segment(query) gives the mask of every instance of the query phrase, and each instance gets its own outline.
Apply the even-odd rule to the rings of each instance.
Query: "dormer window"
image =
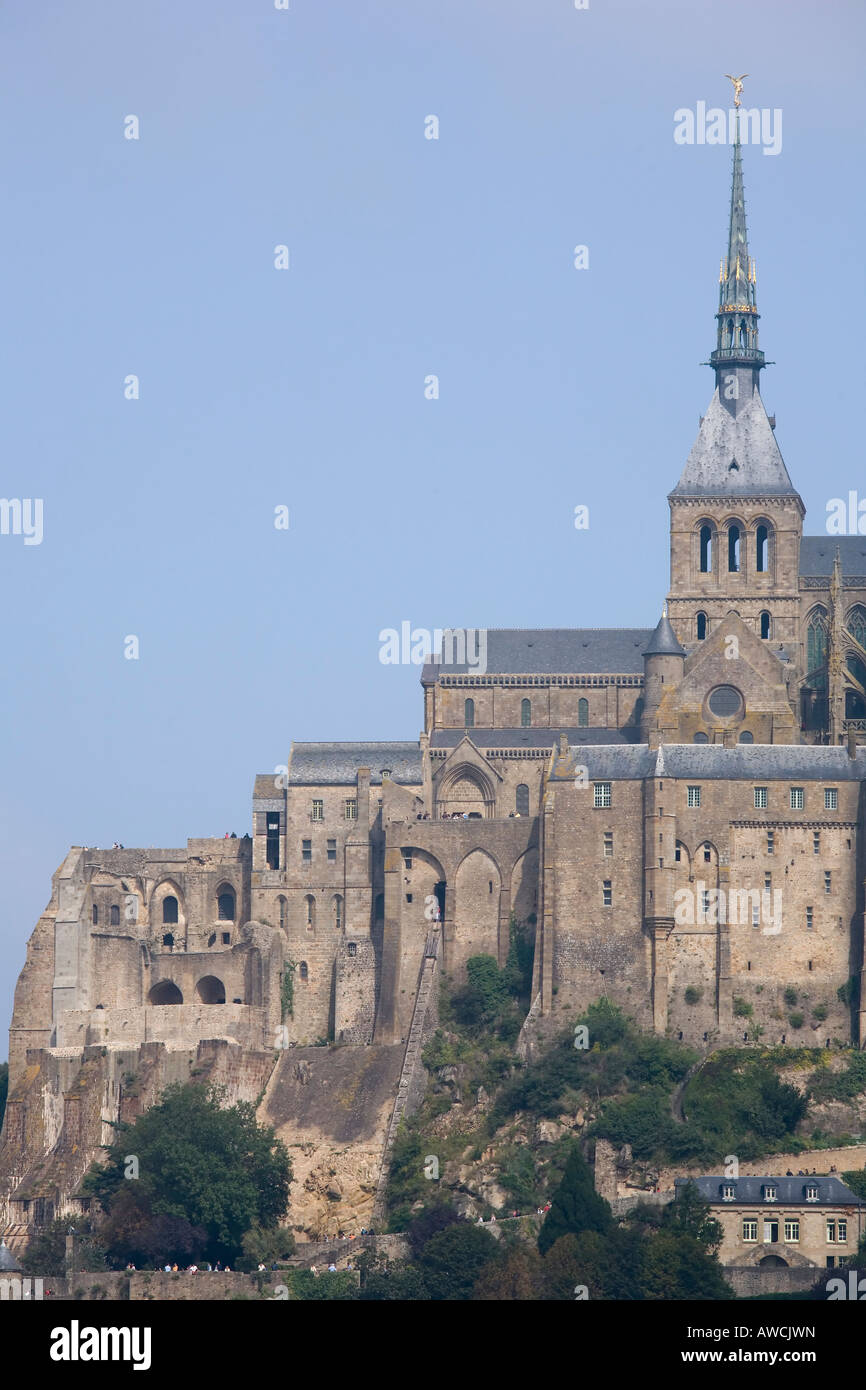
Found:
[[[764,1186],[763,1192],[765,1202],[773,1202],[777,1201],[777,1186],[770,1184]]]
[[[724,1201],[731,1201],[735,1200],[736,1194],[735,1184],[730,1183],[722,1185],[722,1197]]]
[[[805,1199],[809,1202],[817,1202],[819,1198],[819,1192],[817,1184],[808,1184],[805,1188]]]

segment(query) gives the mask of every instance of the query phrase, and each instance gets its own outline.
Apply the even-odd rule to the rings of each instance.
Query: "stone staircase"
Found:
[[[440,941],[440,931],[437,926],[427,935],[415,1003],[394,1105],[386,1136],[374,1205],[374,1216],[377,1223],[383,1219],[385,1208],[385,1196],[390,1165],[390,1156],[399,1125],[407,1110],[420,1067],[424,1036],[424,1028],[434,987]]]

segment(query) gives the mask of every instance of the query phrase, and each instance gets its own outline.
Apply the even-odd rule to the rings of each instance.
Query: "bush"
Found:
[[[789,1023],[792,1029],[798,1030],[802,1028],[805,1021],[805,1015],[800,1011],[796,1011],[789,1016]]]
[[[686,1004],[691,1005],[696,1005],[700,1001],[703,992],[701,988],[693,986],[689,986],[685,989],[684,996]]]
[[[748,1001],[741,997],[737,996],[733,998],[733,1013],[735,1017],[751,1018],[753,1014],[753,1006]]]
[[[819,1003],[812,1008],[812,1017],[818,1021],[825,1021],[828,1015],[828,1009],[827,1005],[823,1003]]]
[[[796,989],[792,986],[787,986],[784,992],[784,1001],[787,1007],[793,1008],[798,1003],[798,994]]]

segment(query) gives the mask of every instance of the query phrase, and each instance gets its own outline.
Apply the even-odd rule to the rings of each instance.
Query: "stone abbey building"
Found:
[[[10,1231],[38,1221],[38,1203],[67,1199],[116,1115],[130,1116],[168,1080],[198,1074],[224,1082],[231,1097],[255,1097],[273,1082],[275,1052],[328,1040],[403,1058],[428,960],[458,980],[468,957],[486,952],[505,962],[512,919],[535,930],[533,1016],[566,1017],[605,994],[650,1029],[702,1044],[766,1041],[864,1043],[863,750],[857,740],[866,726],[866,539],[802,535],[805,506],[791,482],[761,397],[755,273],[747,242],[740,143],[736,144],[712,366],[716,387],[670,502],[671,578],[664,614],[654,629],[489,630],[483,669],[455,644],[423,667],[424,732],[410,743],[294,743],[285,772],[255,778],[251,836],[189,841],[183,849],[72,849],[55,875],[51,899],[30,940],[16,995],[10,1038],[10,1097],[0,1154],[0,1190]]]

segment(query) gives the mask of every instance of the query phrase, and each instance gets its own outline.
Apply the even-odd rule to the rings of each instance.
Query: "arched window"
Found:
[[[521,727],[531,727],[531,702],[527,697],[521,700]]]
[[[703,574],[712,572],[713,565],[712,548],[712,529],[710,525],[706,524],[700,528],[700,570]]]
[[[299,973],[301,981],[308,981],[308,966],[306,961],[301,961],[299,969]]]
[[[708,735],[702,731],[697,731],[693,737],[693,743],[698,744],[708,744]]]
[[[217,903],[219,920],[233,921],[235,916],[235,900],[234,893],[230,890],[226,889],[219,894]]]
[[[848,688],[846,692],[846,705],[845,718],[861,719],[866,718],[866,700],[859,690]],[[858,656],[849,652],[846,658],[846,667],[848,671],[861,686],[866,690],[866,666]]]
[[[578,702],[578,725],[585,728],[589,723],[589,717],[588,700],[585,698],[580,698]]]
[[[848,611],[845,624],[848,630],[855,639],[861,648],[866,649],[866,610],[860,605],[855,605]]]
[[[167,947],[173,948],[174,942],[174,937],[172,933],[168,932],[163,935],[162,944]]]
[[[697,640],[701,641],[705,640],[707,633],[707,616],[705,612],[698,612],[696,616],[696,632]]]
[[[771,635],[771,619],[769,611],[762,611],[760,614],[760,637],[763,639],[769,639]]]
[[[98,905],[94,903],[92,906],[92,925],[98,925],[99,919],[99,912]]]
[[[747,730],[743,730],[739,736],[739,742],[742,744],[752,744],[754,740],[753,734]]]
[[[343,925],[343,897],[337,893],[333,899],[334,926],[337,930],[341,930]]]
[[[315,925],[315,898],[311,895],[307,895],[304,900],[305,908],[305,921],[307,928],[312,929]]]
[[[810,686],[816,690],[825,690],[827,685],[827,674],[826,670],[827,660],[829,623],[826,610],[822,607],[818,607],[810,615],[807,624],[807,673]]]
[[[735,524],[731,524],[728,529],[728,572],[739,572],[740,566],[740,528]]]
[[[519,816],[529,816],[529,788],[527,784],[519,784],[516,789],[516,811]]]
[[[118,905],[111,905],[110,910],[110,925],[115,926],[119,926],[120,922],[120,910]]]
[[[173,895],[168,895],[163,899],[162,906],[162,920],[164,924],[177,924],[179,919],[178,916],[178,899]]]
[[[767,572],[769,568],[769,531],[767,525],[761,524],[756,528],[756,571],[760,573]]]
[[[470,728],[474,727],[475,719],[475,703],[473,698],[467,698],[464,703],[464,723],[466,728]]]
[[[279,922],[280,928],[285,929],[287,925],[287,899],[282,895],[278,895]]]

